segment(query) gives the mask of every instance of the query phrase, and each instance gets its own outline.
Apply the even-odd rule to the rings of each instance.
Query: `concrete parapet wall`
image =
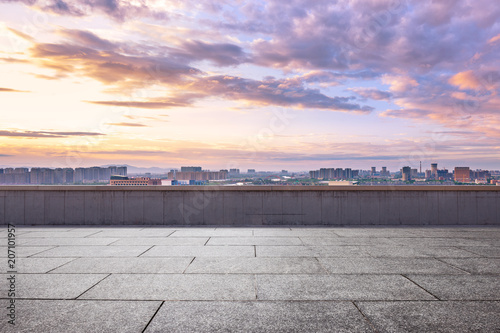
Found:
[[[154,186],[146,187],[108,186],[0,186],[0,224],[12,223],[16,225],[233,225],[428,225],[500,225],[500,187],[484,186],[291,186],[240,186],[236,187],[194,186]]]

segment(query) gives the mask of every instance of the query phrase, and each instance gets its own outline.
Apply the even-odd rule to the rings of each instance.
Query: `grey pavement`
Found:
[[[280,228],[250,227],[231,228],[201,227],[72,227],[17,227],[14,268],[9,268],[6,226],[0,230],[0,258],[4,267],[0,273],[0,306],[2,310],[0,332],[473,332],[500,332],[500,227],[451,226],[447,227],[303,227],[288,226]],[[8,308],[13,298],[15,302],[15,326],[8,323]],[[15,298],[8,297],[11,275],[15,275]]]

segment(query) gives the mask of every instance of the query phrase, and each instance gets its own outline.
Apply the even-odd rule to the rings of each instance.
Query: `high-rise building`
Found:
[[[376,167],[371,167],[371,174],[373,177],[376,173]]]
[[[202,170],[202,168],[198,166],[181,166],[181,172],[201,172]]]
[[[411,178],[413,179],[418,177],[418,169],[414,168],[415,169],[411,169]]]
[[[411,180],[411,168],[412,167],[406,166],[401,169],[402,179],[403,181],[407,181]]]
[[[438,168],[438,164],[436,163],[432,163],[431,166],[431,178],[438,179],[438,174],[437,172]]]
[[[249,174],[255,174],[256,172],[256,170],[254,169],[248,169],[247,172]]]
[[[470,182],[470,168],[468,167],[455,167],[454,174],[454,180],[458,182],[463,182],[465,183]]]
[[[235,168],[229,170],[229,175],[232,176],[239,176],[240,174],[240,170]]]

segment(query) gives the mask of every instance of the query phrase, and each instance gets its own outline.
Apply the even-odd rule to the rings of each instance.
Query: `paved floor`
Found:
[[[70,227],[20,227],[16,229],[15,268],[15,326],[8,324],[10,277],[7,258],[7,227],[0,229],[0,242],[3,265],[0,285],[1,317],[0,332],[344,332],[500,332],[500,227],[387,228],[246,228]]]

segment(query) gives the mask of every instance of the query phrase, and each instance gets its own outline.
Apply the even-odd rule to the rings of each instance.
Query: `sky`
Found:
[[[327,168],[379,169],[383,166],[394,172],[405,166],[430,170],[430,163],[438,163],[438,168],[468,166],[474,169],[500,169],[500,8],[496,0],[338,0],[239,1],[145,0],[0,0],[0,166],[86,167],[114,164],[169,168],[198,164],[205,169],[308,170]]]

